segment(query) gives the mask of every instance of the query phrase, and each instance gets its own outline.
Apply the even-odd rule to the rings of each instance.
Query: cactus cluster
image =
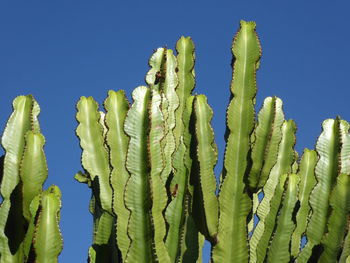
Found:
[[[281,99],[274,97],[266,98],[259,113],[255,115],[256,73],[260,65],[261,47],[255,29],[255,23],[242,21],[233,42],[233,73],[231,85],[231,97],[227,112],[226,145],[223,168],[218,186],[214,172],[218,153],[211,124],[213,113],[204,95],[192,95],[195,83],[194,76],[194,45],[190,38],[181,37],[176,44],[176,56],[167,48],[158,48],[149,60],[150,71],[146,74],[146,86],[137,87],[132,94],[133,102],[130,107],[123,91],[110,91],[104,103],[104,111],[99,111],[98,104],[91,98],[82,97],[77,105],[78,135],[83,152],[82,163],[84,170],[75,176],[78,181],[87,183],[92,190],[91,210],[94,216],[94,233],[93,244],[89,251],[89,262],[200,262],[204,240],[211,242],[211,260],[216,263],[243,262],[345,262],[350,260],[349,234],[350,190],[350,145],[349,124],[339,118],[326,120],[323,124],[323,131],[318,139],[315,150],[306,149],[300,160],[294,148],[296,127],[294,120],[286,120],[283,112]]]
[[[203,202],[199,193],[195,193],[191,181],[199,178],[190,178],[192,161],[191,154],[197,154],[190,151],[191,143],[190,122],[194,104],[198,107],[194,110],[208,119],[200,119],[203,130],[203,147],[212,147],[213,135],[209,124],[211,111],[204,97],[191,95],[194,85],[194,47],[191,39],[182,37],[177,44],[177,57],[171,49],[161,48],[157,49],[150,59],[149,64],[151,68],[146,77],[147,86],[141,86],[135,89],[132,95],[134,101],[131,107],[123,91],[109,91],[108,96],[104,103],[105,113],[98,110],[98,103],[91,98],[82,97],[77,104],[77,119],[79,123],[77,132],[83,152],[82,163],[84,170],[75,176],[78,181],[88,183],[92,190],[91,210],[94,215],[94,230],[93,243],[89,251],[90,262],[174,262],[180,259],[197,260],[200,256],[204,239],[194,224],[195,219],[192,215],[192,205],[195,201],[200,206]],[[205,172],[211,188],[210,202],[214,200],[214,207],[217,211],[215,192],[215,178],[212,171],[214,163],[208,163]],[[216,148],[209,148],[214,151],[207,157],[216,156]],[[186,236],[196,234],[195,240]],[[218,219],[216,215],[207,219]],[[210,229],[212,234],[217,230]],[[206,211],[198,207],[200,212]],[[211,137],[207,137],[209,130]]]
[[[256,73],[260,65],[261,49],[254,22],[242,21],[232,44],[233,68],[230,99],[226,119],[226,144],[222,174],[217,178],[214,171],[219,156],[211,123],[213,112],[205,96],[194,94],[195,78],[194,68],[195,60],[194,45],[190,37],[181,37],[176,44],[176,53],[167,48],[157,48],[149,61],[150,70],[146,73],[146,86],[139,86],[132,93],[133,102],[129,103],[124,90],[109,91],[102,110],[92,97],[81,97],[77,105],[77,133],[82,151],[82,170],[75,175],[75,179],[91,188],[90,212],[93,216],[93,240],[88,252],[88,261],[92,263],[118,262],[139,263],[159,262],[164,263],[185,263],[202,262],[202,250],[206,239],[211,245],[211,261],[215,263],[310,262],[350,262],[350,124],[339,117],[325,120],[322,125],[322,131],[313,150],[305,149],[300,159],[295,149],[296,127],[294,121],[285,119],[281,99],[274,97],[266,98],[260,111],[256,115]],[[2,168],[0,190],[2,200],[0,208],[0,263],[56,262],[63,245],[59,228],[61,190],[54,186],[41,190],[48,174],[43,148],[45,141],[38,124],[39,106],[32,96],[18,96],[13,103],[14,110],[3,133],[2,142],[5,153],[1,160]]]
[[[53,185],[43,192],[42,187],[48,175],[47,163],[43,149],[45,138],[41,133],[37,116],[41,110],[32,95],[18,96],[13,102],[13,112],[8,121],[2,137],[2,145],[6,153],[1,159],[2,169],[0,173],[1,177],[0,191],[2,202],[0,208],[0,263],[58,262],[57,259],[62,249],[62,240],[59,225],[61,202],[61,193],[58,187]]]

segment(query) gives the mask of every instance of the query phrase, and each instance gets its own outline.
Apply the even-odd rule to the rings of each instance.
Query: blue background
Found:
[[[286,118],[293,118],[298,126],[296,149],[301,153],[304,147],[313,148],[323,120],[338,115],[350,121],[349,99],[350,95],[349,75],[350,68],[349,5],[344,1],[188,1],[66,1],[11,1],[1,0],[0,5],[0,126],[4,126],[11,111],[11,102],[15,96],[32,93],[41,106],[40,123],[47,142],[45,147],[49,169],[49,178],[45,185],[57,184],[63,191],[63,203],[61,225],[64,241],[64,249],[60,257],[60,262],[86,262],[87,250],[91,243],[92,219],[88,211],[90,192],[86,185],[79,184],[72,177],[80,168],[80,148],[76,135],[75,105],[80,96],[92,96],[101,104],[109,89],[124,89],[129,95],[136,86],[144,84],[144,77],[148,69],[147,61],[153,49],[165,45],[172,49],[180,35],[191,35],[196,45],[196,93],[205,93],[214,110],[213,124],[220,152],[217,173],[221,170],[224,144],[225,111],[229,96],[229,87],[231,76],[231,42],[241,20],[255,20],[263,49],[261,66],[257,75],[258,87],[257,104],[260,109],[264,97],[276,95],[283,99]],[[203,261],[208,262],[208,247]]]

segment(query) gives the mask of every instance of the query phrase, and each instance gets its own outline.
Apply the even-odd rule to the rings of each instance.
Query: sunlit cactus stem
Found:
[[[213,251],[213,259],[215,263],[234,262],[248,262],[248,257],[249,253],[247,240],[248,236],[246,223],[248,215],[252,206],[251,200],[247,192],[245,182],[245,175],[249,166],[248,162],[251,143],[250,137],[254,127],[255,112],[254,107],[256,92],[256,74],[261,54],[261,50],[260,43],[255,31],[256,26],[254,22],[249,22],[241,21],[241,26],[233,41],[232,52],[234,56],[233,73],[231,85],[232,99],[228,107],[227,114],[227,136],[224,165],[219,196],[219,205],[218,242]]]

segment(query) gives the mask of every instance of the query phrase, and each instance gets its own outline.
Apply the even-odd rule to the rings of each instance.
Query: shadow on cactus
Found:
[[[231,99],[227,110],[226,145],[223,168],[220,178],[220,185],[216,185],[214,170],[217,160],[218,152],[211,123],[213,113],[204,95],[192,95],[195,84],[194,73],[194,44],[190,38],[181,37],[176,44],[176,56],[171,49],[158,48],[149,60],[150,69],[146,76],[147,86],[139,86],[132,92],[133,103],[129,103],[123,91],[109,91],[102,112],[92,97],[81,97],[77,105],[78,134],[82,151],[82,164],[84,171],[77,174],[76,179],[87,184],[92,189],[91,210],[94,220],[93,243],[89,250],[89,262],[202,262],[202,252],[204,240],[211,242],[211,260],[216,263],[245,262],[350,262],[349,216],[350,204],[350,145],[349,124],[340,118],[324,120],[323,129],[314,150],[305,149],[300,161],[294,148],[296,127],[294,120],[286,120],[283,112],[281,99],[274,97],[266,98],[259,113],[255,115],[256,73],[260,65],[261,49],[254,22],[241,21],[240,28],[233,41],[233,73],[231,85]]]

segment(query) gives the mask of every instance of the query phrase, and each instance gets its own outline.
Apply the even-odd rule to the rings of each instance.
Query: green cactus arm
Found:
[[[118,263],[118,250],[116,244],[115,229],[115,225],[116,221],[114,216],[107,212],[102,210],[99,206],[95,204],[94,213],[94,226],[93,245],[92,245],[95,255],[95,262],[101,263],[106,262],[113,262]]]
[[[20,167],[20,172],[19,172],[22,183],[21,188],[17,186],[11,194],[11,200],[12,204],[7,222],[13,226],[14,233],[10,235],[9,243],[12,248],[16,247],[17,251],[16,254],[22,254],[18,258],[19,262],[23,262],[23,255],[28,258],[29,249],[27,244],[26,248],[26,242],[30,245],[32,236],[32,231],[28,242],[26,240],[28,235],[20,231],[22,225],[28,226],[31,216],[29,209],[30,209],[30,204],[33,198],[42,191],[42,186],[47,177],[47,168],[45,156],[43,151],[43,147],[45,140],[42,134],[32,131],[27,131],[25,138],[25,147]],[[22,216],[22,211],[24,217],[27,222],[23,221]],[[22,243],[24,239],[23,252],[22,251]]]
[[[197,225],[202,234],[204,234],[208,240],[214,240],[217,233],[218,215],[218,201],[215,193],[216,191],[216,180],[214,170],[217,160],[217,147],[215,143],[213,130],[210,124],[213,114],[212,110],[207,102],[207,98],[203,95],[196,95],[194,102],[195,123],[196,145],[196,164],[199,168],[192,171],[194,171],[191,175],[191,180],[194,186],[193,201],[193,214]]]
[[[166,60],[166,68],[164,84],[163,91],[167,99],[169,104],[168,107],[168,120],[169,130],[173,130],[175,126],[175,110],[178,108],[179,104],[179,99],[177,95],[176,90],[178,84],[177,73],[176,75],[177,62],[172,50],[171,49],[167,49],[165,54]]]
[[[186,149],[184,162],[185,166],[188,171],[188,173],[190,173],[192,165],[192,159],[190,155],[190,151],[192,139],[192,135],[190,131],[191,128],[192,130],[192,127],[190,127],[190,122],[191,122],[193,118],[193,113],[192,115],[193,109],[193,103],[195,96],[192,95],[187,98],[185,110],[183,116],[184,128],[184,132],[183,141],[185,145]],[[187,186],[190,194],[192,195],[193,193],[193,188],[194,187],[189,184]],[[188,177],[189,181],[190,177]]]
[[[319,260],[320,263],[325,263],[338,262],[337,259],[339,253],[341,249],[343,240],[345,235],[348,218],[350,211],[350,175],[346,174],[340,174],[337,179],[337,183],[332,192],[330,199],[330,204],[332,211],[328,220],[327,227],[327,233],[323,236],[322,243],[324,249]]]
[[[13,104],[13,111],[6,125],[2,138],[2,144],[6,153],[4,163],[3,178],[0,187],[0,192],[3,198],[10,198],[11,193],[19,182],[19,169],[25,145],[25,135],[27,131],[37,129],[39,127],[33,127],[32,120],[34,120],[35,126],[38,126],[37,119],[37,115],[39,112],[37,106],[33,112],[34,98],[30,95],[26,96],[19,96],[14,99]]]
[[[234,39],[232,50],[235,59],[233,67],[233,76],[231,86],[231,90],[233,97],[229,105],[227,112],[227,121],[228,135],[225,153],[223,179],[220,189],[219,198],[219,209],[218,242],[213,251],[213,259],[215,263],[234,262],[248,262],[248,249],[246,220],[251,208],[251,201],[245,189],[244,177],[248,166],[247,160],[250,149],[250,136],[254,127],[254,105],[256,93],[256,80],[255,76],[258,62],[261,56],[261,49],[259,41],[255,31],[256,26],[254,22],[249,22],[241,21],[241,27]]]
[[[166,49],[164,48],[158,48],[152,55],[148,62],[150,69],[146,75],[146,82],[152,90],[153,89],[157,90],[162,92],[164,83],[165,78],[166,58]]]
[[[319,156],[319,159],[316,165],[315,172],[317,183],[310,195],[309,203],[313,212],[307,227],[306,233],[308,242],[302,250],[297,258],[297,262],[307,262],[312,253],[312,248],[319,244],[325,231],[329,210],[329,196],[336,179],[338,171],[338,164],[340,143],[339,120],[338,118],[336,119],[327,119],[322,123],[323,130],[316,144],[316,150]]]
[[[96,254],[96,249],[95,251],[94,247],[91,246],[88,251],[88,259],[89,261],[87,262],[91,263],[95,263],[97,262],[96,259],[97,255]]]
[[[343,120],[341,120],[340,130],[341,134],[341,143],[342,141],[340,156],[340,173],[346,174],[350,174],[350,140],[349,127],[349,123]],[[350,216],[348,216],[348,224],[347,231],[348,231],[344,240],[343,246],[343,250],[340,257],[339,262],[341,263],[346,262],[350,262],[350,229]]]
[[[31,123],[32,127],[32,131],[38,133],[40,133],[40,125],[38,120],[38,116],[40,113],[40,107],[36,100],[35,99],[32,95],[28,95],[32,98],[33,103],[32,108],[32,114],[30,116]]]
[[[41,193],[40,193],[34,197],[31,202],[29,208],[30,216],[30,221],[28,227],[23,244],[24,255],[25,261],[26,263],[29,256],[30,252],[34,252],[32,250],[33,242],[33,238],[36,227],[36,219],[37,211],[38,211],[41,199]]]
[[[186,201],[186,194],[191,166],[191,160],[189,151],[191,136],[188,129],[190,118],[192,111],[192,100],[189,98],[194,87],[194,77],[193,73],[194,61],[194,46],[192,40],[188,38],[181,37],[178,41],[176,46],[178,54],[177,57],[177,76],[178,82],[175,93],[172,93],[172,97],[177,100],[175,104],[177,103],[174,118],[176,124],[173,130],[170,112],[173,108],[164,106],[163,111],[167,124],[165,128],[167,147],[165,151],[166,168],[162,174],[162,178],[167,178],[169,173],[169,158],[171,153],[173,157],[171,162],[174,170],[173,178],[170,185],[170,191],[172,195],[170,198],[171,201],[166,210],[165,214],[167,223],[169,224],[169,228],[166,240],[166,244],[173,262],[177,257],[181,262],[185,254],[192,244],[186,244],[186,236],[192,229],[189,224],[187,230],[188,211],[184,208]],[[173,66],[169,73],[169,77],[174,74]],[[173,91],[171,84],[170,87],[169,91]],[[174,83],[176,82],[174,77],[172,77]],[[167,107],[170,111],[165,111]],[[174,151],[173,155],[171,152]]]
[[[129,106],[129,103],[123,90],[115,91],[110,90],[104,104],[106,111],[105,123],[108,129],[106,136],[107,144],[109,148],[110,162],[112,169],[110,178],[110,182],[113,190],[113,210],[117,217],[118,218],[116,227],[118,248],[121,250],[123,260],[125,260],[126,255],[130,242],[127,232],[127,227],[130,211],[125,207],[124,198],[125,187],[129,176],[129,174],[125,166],[126,156],[129,139],[124,130],[124,123]]]
[[[180,240],[178,248],[179,253],[178,254],[177,263],[187,262],[185,258],[185,254],[189,252],[193,252],[191,246],[195,246],[198,245],[198,240],[196,240],[196,236],[197,236],[199,232],[196,226],[192,224],[188,224],[191,216],[191,208],[190,210],[191,199],[189,194],[187,190],[184,197],[183,218],[183,223],[180,227]],[[191,243],[187,243],[187,237],[189,236],[193,239]],[[198,259],[198,255],[191,255],[196,258],[192,261],[194,261]]]
[[[84,183],[88,185],[90,188],[91,186],[91,179],[89,175],[82,172],[83,171],[79,171],[75,174],[74,179],[76,180],[80,183]]]
[[[298,197],[298,190],[299,176],[295,174],[290,174],[288,177],[287,186],[285,191],[285,195],[279,215],[277,221],[277,226],[274,235],[270,244],[269,250],[267,256],[267,262],[290,262],[290,258],[291,256],[289,247],[290,247],[291,238],[295,225],[293,221],[293,214]]]
[[[314,172],[318,157],[316,151],[307,149],[305,149],[302,157],[300,163],[300,168],[298,174],[300,181],[298,197],[299,203],[300,206],[296,216],[296,227],[293,233],[291,243],[291,253],[294,258],[299,254],[300,250],[301,242],[302,235],[305,234],[306,228],[309,218],[311,212],[311,208],[309,204],[309,198],[310,194],[316,183],[315,172]]]
[[[95,222],[95,228],[93,240],[94,245],[105,245],[109,243],[111,236],[112,232],[111,229],[113,229],[115,221],[113,216],[105,211],[102,210],[97,213],[99,213],[98,218]],[[96,213],[96,206],[95,208],[95,215]]]
[[[192,161],[190,154],[191,134],[189,131],[189,125],[193,109],[194,96],[191,96],[186,100],[186,104],[183,116],[184,130],[183,136],[180,139],[179,145],[173,157],[174,172],[174,176],[170,186],[171,197],[171,201],[166,209],[165,215],[169,228],[166,239],[166,244],[172,260],[176,260],[179,256],[181,261],[181,254],[183,259],[187,259],[187,255],[193,251],[193,247],[198,246],[197,239],[190,240],[194,242],[188,242],[188,235],[194,232],[198,232],[197,228],[193,229],[191,222],[188,224],[189,217],[191,217],[190,212],[191,203],[193,192],[193,187],[189,184]],[[190,258],[197,258],[198,250],[196,255],[191,254]]]
[[[194,48],[194,44],[191,38],[182,36],[176,43],[177,57],[177,74],[178,84],[176,88],[176,93],[179,99],[179,105],[175,112],[176,125],[173,131],[177,149],[179,142],[179,138],[184,134],[185,125],[183,117],[186,106],[186,102],[188,98],[191,94],[195,84],[194,73],[193,73],[195,61]]]
[[[185,157],[186,148],[181,137],[179,146],[177,150],[174,155],[173,159],[175,171],[174,177],[171,183],[170,189],[171,197],[171,201],[168,205],[165,212],[165,217],[169,227],[166,238],[166,245],[172,262],[176,262],[181,252],[180,250],[181,246],[181,234],[183,226],[185,223],[185,198],[187,186],[187,182],[188,172],[185,166],[182,164]]]
[[[172,50],[168,49],[166,51],[166,69],[163,90],[164,95],[161,109],[164,117],[165,125],[165,137],[163,141],[164,157],[165,166],[162,172],[163,181],[166,181],[173,169],[172,156],[175,150],[176,143],[173,131],[175,127],[175,111],[179,105],[179,98],[178,98],[175,90],[177,86],[178,82],[176,74],[176,59],[174,55]]]
[[[177,85],[176,66],[176,59],[171,50],[167,50],[163,48],[158,48],[149,61],[151,68],[146,77],[146,81],[149,85],[153,93],[158,97],[157,91],[162,92],[158,95],[161,96],[161,112],[163,123],[162,127],[157,129],[162,129],[162,138],[159,146],[150,144],[154,149],[162,154],[162,162],[161,167],[158,159],[154,159],[156,166],[152,167],[152,174],[151,178],[155,178],[157,181],[151,182],[160,184],[157,194],[163,196],[163,184],[165,185],[169,176],[173,169],[172,157],[175,150],[175,140],[173,132],[175,125],[175,110],[177,109],[179,101],[175,89]],[[165,213],[165,217],[169,228],[165,243],[166,247],[170,254],[164,253],[163,246],[161,239],[166,232],[163,228],[163,220],[157,216],[161,227],[155,234],[158,241],[159,248],[162,252],[161,254],[166,261],[170,260],[174,261],[178,254],[180,228],[180,224],[182,217],[182,195],[169,205]],[[167,196],[161,200],[160,205],[152,208],[153,213],[159,214],[160,209],[166,206]],[[161,173],[161,179],[159,182],[157,174],[159,170]],[[160,135],[159,132],[154,133],[155,138]],[[183,185],[180,186],[182,194]],[[154,196],[158,199],[161,196]],[[153,200],[153,207],[156,201]],[[152,187],[152,191],[157,190]],[[176,172],[179,173],[184,174],[179,171]],[[175,216],[172,212],[176,212]],[[180,209],[175,211],[175,208]]]
[[[348,122],[344,120],[340,120],[340,124],[339,126],[340,130],[341,142],[340,157],[339,159],[340,173],[346,174],[350,174],[350,136],[349,132],[350,126]]]
[[[163,213],[167,204],[167,194],[165,184],[161,177],[161,173],[164,167],[163,152],[161,146],[161,141],[164,137],[164,121],[160,107],[161,103],[161,94],[155,89],[151,90],[152,95],[149,116],[150,122],[149,145],[149,156],[151,168],[150,175],[150,183],[152,203],[152,223],[154,227],[154,248],[156,257],[158,262],[171,262],[164,241],[166,234],[166,225]]]
[[[182,228],[180,244],[180,248],[179,256],[176,260],[177,263],[182,263],[191,262],[202,263],[202,257],[205,238],[199,231],[194,221],[193,216],[191,212],[191,196],[188,192],[186,195],[185,208],[184,207],[185,213],[185,222]]]
[[[281,128],[284,120],[284,116],[282,108],[282,101],[276,97],[267,97],[264,101],[263,106],[258,115],[258,122],[253,137],[252,154],[251,152],[252,166],[248,179],[249,187],[255,191],[262,188],[266,181],[271,170],[277,159],[278,147],[282,137]]]
[[[152,245],[152,234],[150,213],[151,205],[151,201],[149,197],[149,170],[147,148],[147,133],[149,124],[148,115],[148,106],[150,98],[150,90],[142,86],[135,89],[132,94],[134,102],[127,114],[124,125],[124,129],[126,133],[130,138],[126,162],[126,166],[130,174],[126,187],[125,196],[125,202],[126,206],[131,212],[128,225],[128,234],[131,240],[130,246],[126,258],[126,262],[153,262]]]
[[[100,115],[97,102],[94,101],[92,97],[81,97],[77,105],[78,111],[76,117],[79,123],[76,131],[77,135],[80,139],[80,145],[83,150],[82,157],[82,164],[84,168],[90,175],[92,181],[96,181],[98,185],[98,195],[103,209],[111,213],[112,195],[112,191],[109,180],[110,168],[108,152],[107,151],[104,144],[103,129],[99,123]]]
[[[268,251],[269,246],[268,246],[276,224],[276,219],[281,203],[283,196],[283,188],[287,175],[285,174],[276,178],[278,182],[274,189],[273,195],[270,198],[270,205],[268,213],[265,217],[263,222],[259,221],[253,233],[251,240],[251,248],[250,252],[251,258],[251,262],[265,262],[265,258]],[[257,237],[257,233],[261,233],[259,241],[254,241]],[[257,215],[259,216],[259,206]]]
[[[22,199],[22,192],[21,185],[18,184],[20,180],[20,167],[23,154],[25,147],[25,135],[29,130],[36,131],[40,130],[37,118],[40,109],[32,95],[20,96],[14,99],[13,104],[13,112],[8,121],[2,137],[2,144],[6,153],[3,162],[3,172],[0,192],[4,200],[1,213],[4,217],[5,223],[1,227],[3,232],[7,228],[7,235],[0,235],[1,244],[0,254],[3,254],[1,262],[23,262],[23,245],[26,223],[22,215],[23,204]],[[10,206],[5,205],[5,200],[8,200]],[[11,253],[7,253],[10,249]]]
[[[31,215],[29,210],[32,199],[42,191],[42,187],[48,175],[47,165],[44,150],[43,152],[43,147],[45,143],[45,137],[40,133],[36,133],[32,131],[28,131],[26,134],[25,139],[26,144],[21,163],[20,170],[20,177],[22,182],[23,204],[23,215],[29,223]]]
[[[92,234],[93,232],[92,238],[93,236],[93,242],[95,241],[95,237],[97,233],[98,229],[99,221],[102,215],[103,210],[102,209],[96,200],[97,199],[95,195],[94,194],[94,189],[92,185],[91,185],[92,191],[91,200],[90,198],[89,207],[89,212],[92,214],[93,218],[93,229]],[[93,182],[90,183],[92,184]],[[96,253],[96,250],[95,251]]]
[[[174,176],[170,185],[170,192],[174,195],[170,198],[171,202],[167,209],[166,214],[167,222],[170,222],[166,243],[169,248],[173,260],[177,257],[180,263],[187,260],[194,260],[198,259],[198,251],[189,257],[189,253],[193,250],[193,246],[198,246],[198,241],[195,237],[192,242],[188,242],[188,235],[198,235],[198,229],[192,224],[187,224],[191,213],[189,210],[191,199],[190,194],[194,191],[190,190],[188,193],[188,187],[193,188],[189,184],[189,176],[191,168],[190,147],[191,136],[189,132],[189,127],[190,117],[192,113],[192,106],[193,98],[189,99],[195,83],[193,70],[194,66],[194,44],[190,38],[181,37],[177,42],[176,46],[177,54],[177,73],[178,84],[176,88],[176,94],[178,98],[178,106],[175,112],[175,126],[173,132],[175,144],[175,151],[172,159]],[[162,174],[165,178],[167,172]],[[169,139],[171,139],[171,134],[168,134]]]
[[[343,245],[343,249],[340,255],[339,262],[340,263],[348,263],[348,262],[350,258],[350,224],[350,217],[348,217],[347,229],[347,233],[344,240]]]
[[[172,51],[168,49],[166,52],[166,68],[163,92],[162,111],[165,122],[165,136],[163,140],[164,168],[161,175],[165,183],[168,179],[170,174],[173,173],[173,176],[170,187],[170,192],[174,193],[170,199],[171,201],[166,209],[165,216],[166,220],[169,225],[169,229],[166,239],[166,246],[168,250],[170,258],[173,262],[180,254],[181,230],[184,224],[184,212],[183,208],[185,200],[185,194],[187,186],[187,172],[184,166],[184,158],[186,149],[180,136],[180,142],[175,142],[174,131],[176,120],[175,112],[179,106],[179,99],[175,89],[178,85],[178,81],[176,73],[176,59]],[[179,146],[175,152],[175,148],[178,143]]]
[[[274,120],[273,125],[267,147],[266,151],[264,158],[264,163],[261,172],[259,180],[258,188],[262,188],[265,184],[273,167],[277,161],[279,147],[282,137],[282,127],[284,120],[283,105],[282,100],[274,96],[275,100],[274,107],[275,107],[274,111]]]
[[[165,124],[164,130],[165,136],[161,143],[164,154],[164,160],[165,166],[162,172],[163,181],[166,181],[172,171],[172,163],[171,158],[175,150],[175,139],[173,131],[175,127],[175,111],[179,105],[179,99],[176,93],[176,89],[178,82],[176,72],[177,62],[172,50],[163,48],[158,48],[154,54],[151,57],[149,61],[150,69],[146,76],[146,81],[150,88],[161,92],[162,96],[161,110],[162,112]]]
[[[204,234],[203,236],[202,234],[198,232],[197,234],[198,236],[198,245],[199,249],[198,253],[199,255],[197,260],[196,263],[202,263],[203,261],[203,251],[205,240]]]
[[[167,54],[166,48],[158,48],[152,55],[148,62],[150,69],[146,75],[146,82],[151,90],[155,90],[160,92],[161,97],[162,101],[161,102],[161,106],[162,116],[165,123],[168,118],[168,109],[169,103],[164,93],[164,83],[166,75],[166,61],[167,63],[166,52]],[[169,136],[161,140],[161,148],[163,149],[167,146],[166,150],[164,151],[168,153],[163,160],[167,167],[165,173],[162,172],[163,181],[166,181],[167,176],[171,169],[171,155],[174,149],[173,148],[169,150],[169,142],[173,144],[173,136]],[[163,133],[167,136],[169,129],[168,125],[164,125],[163,129],[164,129]]]
[[[59,228],[59,223],[61,203],[61,194],[59,188],[56,186],[51,186],[48,190],[44,191],[41,196],[40,209],[37,215],[36,229],[34,235],[34,246],[36,257],[36,262],[41,263],[51,263],[58,262],[58,257],[61,252],[63,244],[61,234]]]
[[[279,148],[277,161],[271,171],[268,179],[263,189],[264,197],[260,203],[257,210],[257,216],[259,217],[259,221],[254,231],[250,241],[250,258],[251,262],[263,262],[265,258],[270,238],[274,230],[275,222],[282,196],[282,192],[278,187],[279,177],[284,174],[288,174],[291,172],[291,168],[294,162],[294,148],[296,127],[294,121],[290,120],[284,122],[282,128],[282,139]]]

